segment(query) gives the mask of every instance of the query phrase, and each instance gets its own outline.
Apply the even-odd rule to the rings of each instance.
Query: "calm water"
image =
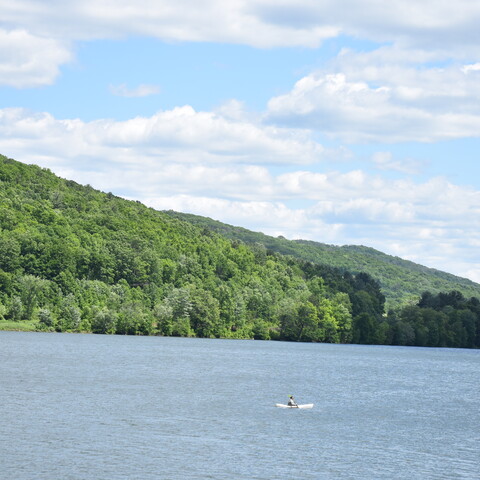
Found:
[[[480,351],[218,340],[0,332],[0,476],[1,480],[230,479],[478,479],[480,470]],[[274,408],[276,402],[286,402],[288,394],[294,394],[300,403],[315,403],[313,410],[287,410]]]

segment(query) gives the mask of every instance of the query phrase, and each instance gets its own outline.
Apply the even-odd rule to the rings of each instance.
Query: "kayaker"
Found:
[[[295,400],[293,396],[294,395],[290,395],[289,397],[288,406],[293,407],[298,407],[298,405]]]

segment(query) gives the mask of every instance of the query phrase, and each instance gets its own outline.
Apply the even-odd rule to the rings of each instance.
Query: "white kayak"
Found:
[[[278,403],[274,406],[281,408],[285,408],[304,409],[309,409],[313,408],[314,404],[304,404],[296,406],[292,406],[284,404],[280,404]]]

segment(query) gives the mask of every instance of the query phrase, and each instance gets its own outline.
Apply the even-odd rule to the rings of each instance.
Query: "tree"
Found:
[[[363,313],[354,318],[353,327],[353,331],[352,342],[358,344],[376,344],[377,334],[376,321],[372,316],[367,313]]]
[[[297,313],[297,321],[296,323],[297,335],[296,341],[320,341],[323,339],[324,331],[319,327],[317,310],[311,302],[307,302],[299,306]]]
[[[13,235],[8,232],[0,232],[0,269],[1,269],[7,272],[15,272],[19,268],[20,264],[21,247],[19,243]],[[0,224],[3,226],[3,223]]]
[[[280,338],[283,340],[296,340],[298,336],[298,332],[297,323],[298,316],[297,314],[299,306],[298,302],[293,299],[287,297],[280,302],[277,308],[278,312],[277,314],[280,325]]]
[[[352,306],[348,294],[341,292],[335,294],[332,300],[333,310],[333,315],[336,321],[338,330],[339,340],[342,343],[350,343],[352,336]]]
[[[421,312],[423,323],[427,331],[427,337],[424,346],[433,347],[440,346],[440,326],[442,322],[442,318],[444,314],[433,309],[434,308],[422,308]]]
[[[270,329],[268,323],[263,320],[258,319],[254,321],[254,322],[252,330],[253,334],[253,338],[256,340],[268,340],[271,338],[270,335]]]
[[[153,315],[157,323],[157,329],[160,334],[166,336],[172,336],[173,334],[174,321],[173,314],[173,310],[172,306],[160,303],[155,305],[153,312]]]
[[[142,303],[135,301],[131,301],[121,305],[116,322],[116,333],[132,335],[150,335],[155,331],[154,326],[154,317],[150,312],[143,308]]]
[[[49,328],[54,327],[55,321],[55,320],[50,309],[46,308],[42,308],[38,310],[38,315],[39,323],[43,326]]]
[[[93,333],[107,334],[111,334],[115,333],[116,326],[118,315],[114,312],[105,307],[101,308],[94,316],[91,326]]]
[[[14,321],[18,321],[22,320],[23,313],[24,307],[23,309],[23,304],[19,296],[15,296],[11,298],[10,305],[8,311],[8,316]]]
[[[27,320],[31,320],[33,315],[34,310],[37,304],[38,298],[42,291],[47,287],[48,283],[47,281],[33,275],[24,275],[18,279],[20,295],[24,309],[24,318]]]
[[[60,307],[60,324],[56,327],[63,331],[76,331],[79,329],[81,321],[81,312],[78,307],[77,302],[73,294],[70,294],[62,299]]]
[[[220,323],[220,310],[218,300],[214,298],[210,292],[199,288],[194,288],[191,294],[192,307],[190,313],[190,323],[197,336],[209,338],[214,337],[220,337],[224,332]]]
[[[340,339],[338,324],[335,314],[335,308],[333,303],[328,299],[322,299],[318,308],[318,327],[317,332],[318,336],[317,341],[324,341],[328,343],[338,343]]]
[[[394,332],[393,343],[396,345],[404,346],[409,345],[415,345],[415,332],[411,324],[401,320],[396,323],[394,328]]]

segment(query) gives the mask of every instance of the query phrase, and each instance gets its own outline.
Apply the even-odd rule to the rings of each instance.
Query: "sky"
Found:
[[[155,0],[0,0],[0,153],[24,163],[42,166],[61,176],[153,207],[197,214],[275,236],[307,239],[335,245],[363,245],[480,283],[480,1],[344,0]]]

